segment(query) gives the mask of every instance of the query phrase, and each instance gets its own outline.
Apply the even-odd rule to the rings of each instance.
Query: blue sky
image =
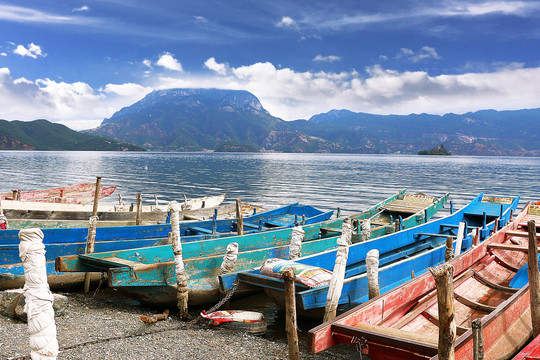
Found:
[[[540,107],[540,1],[361,1],[244,1],[240,0],[188,2],[123,0],[0,1],[0,118],[10,120],[29,120],[43,118],[78,129],[92,128],[121,108],[132,104],[154,89],[194,87],[248,90],[257,96],[272,115],[288,120],[304,118],[334,109],[390,114],[466,112],[490,108],[500,110]]]

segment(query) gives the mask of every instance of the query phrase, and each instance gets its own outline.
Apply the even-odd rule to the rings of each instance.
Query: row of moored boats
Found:
[[[437,292],[433,278],[428,269],[444,263],[449,240],[453,243],[454,258],[447,262],[453,267],[457,333],[456,359],[472,358],[471,322],[479,317],[484,324],[486,358],[511,358],[530,338],[532,332],[527,278],[522,276],[527,263],[527,241],[526,222],[533,219],[540,225],[540,205],[528,204],[518,213],[519,196],[487,196],[481,193],[458,211],[450,201],[448,214],[439,214],[431,220],[447,203],[449,195],[437,197],[420,194],[408,194],[404,189],[377,204],[355,214],[343,216],[296,203],[272,210],[246,204],[220,205],[226,196],[204,198],[180,212],[185,214],[177,226],[181,238],[183,262],[187,273],[188,303],[192,305],[213,305],[226,293],[233,291],[234,298],[263,289],[278,306],[285,306],[285,287],[281,276],[284,269],[293,267],[296,274],[296,305],[299,316],[322,318],[341,239],[346,237],[349,243],[342,289],[338,302],[341,315],[309,331],[310,350],[315,354],[340,343],[355,345],[372,359],[428,359],[437,356],[438,333]],[[43,229],[48,281],[51,289],[73,290],[83,282],[85,272],[94,274],[96,280],[105,272],[109,285],[142,303],[165,307],[175,306],[177,299],[177,281],[175,259],[170,237],[171,225],[166,207],[146,208],[147,213],[160,212],[165,216],[151,224],[114,226],[114,221],[127,221],[110,214],[135,213],[137,209],[104,205],[98,213],[99,222],[111,221],[97,228],[94,253],[84,253],[89,230],[84,227],[64,227],[83,220],[92,210],[79,208],[84,215],[77,214],[76,206],[72,201],[38,202],[18,198],[14,191],[12,199],[6,193],[0,201],[8,226],[0,232],[0,291],[24,285],[24,269],[18,255],[18,230],[12,227],[37,226]],[[379,251],[378,279],[381,295],[369,300],[366,257],[373,248]],[[70,205],[70,209],[52,209],[51,206]],[[224,257],[228,257],[229,264],[224,271]],[[64,189],[62,197],[70,193]]]

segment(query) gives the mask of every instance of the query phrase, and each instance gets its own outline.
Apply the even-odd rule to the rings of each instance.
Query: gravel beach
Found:
[[[64,315],[56,317],[57,334],[60,350],[58,359],[195,359],[288,359],[288,348],[286,338],[274,335],[255,336],[243,332],[216,327],[209,328],[204,322],[181,322],[174,310],[168,319],[154,324],[144,324],[139,316],[159,314],[160,310],[145,307],[138,305],[108,289],[95,294],[67,293],[68,303]],[[29,338],[26,323],[0,315],[0,359],[30,357]],[[353,347],[340,346],[335,350],[316,355],[310,355],[306,350],[305,336],[300,335],[300,342],[301,359],[358,359]],[[197,309],[193,309],[189,313],[193,319],[198,315]]]

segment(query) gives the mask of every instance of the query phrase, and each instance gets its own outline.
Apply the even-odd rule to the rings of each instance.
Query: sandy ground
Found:
[[[177,312],[173,312],[167,320],[148,325],[140,321],[140,315],[155,315],[162,311],[138,305],[110,291],[100,291],[95,294],[68,293],[68,305],[64,315],[56,317],[57,337],[61,351],[58,359],[209,359],[288,359],[288,348],[286,339],[280,331],[272,331],[271,327],[284,325],[279,321],[269,324],[269,335],[255,336],[239,331],[215,327],[209,328],[204,322],[188,323],[179,320]],[[0,315],[0,359],[30,357],[29,337],[26,323]],[[342,345],[335,350],[316,355],[309,355],[306,350],[306,330],[300,336],[301,359],[359,359],[353,347],[346,347]],[[194,319],[200,309],[194,309],[190,314]]]

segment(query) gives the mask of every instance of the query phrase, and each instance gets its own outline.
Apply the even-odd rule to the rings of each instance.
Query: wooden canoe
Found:
[[[27,201],[2,200],[0,205],[12,228],[22,228],[27,223],[32,223],[38,227],[79,227],[77,226],[69,226],[69,223],[77,224],[77,221],[87,222],[93,211],[93,205],[70,204],[60,203],[47,203]],[[224,201],[226,194],[208,196],[187,200],[182,203],[183,220],[202,220],[211,218],[215,209]],[[101,221],[116,222],[134,222],[137,215],[137,210],[135,206],[106,204],[100,204],[98,208],[98,217]],[[168,205],[143,205],[141,211],[141,218],[144,224],[161,223],[166,221],[168,214]],[[234,212],[234,205],[230,205],[227,209],[223,208],[219,209],[220,214]],[[68,225],[54,226],[55,223],[61,225],[60,221],[65,221]],[[258,212],[264,209],[258,208]]]
[[[475,319],[481,318],[484,336],[485,359],[508,359],[520,349],[530,337],[532,332],[528,284],[519,289],[513,287],[512,280],[521,267],[526,266],[527,254],[522,250],[528,241],[527,232],[523,230],[523,223],[530,219],[540,222],[540,216],[532,214],[540,210],[534,207],[526,207],[516,219],[482,243],[450,261],[454,269],[455,318],[458,338],[455,343],[455,359],[473,359],[471,322]],[[359,340],[364,351],[372,360],[383,359],[437,359],[438,327],[437,293],[434,280],[430,273],[426,273],[341,315],[336,318],[309,331],[310,350],[315,354],[339,343],[356,344]]]
[[[538,336],[532,340],[526,347],[515,356],[512,360],[536,360],[540,359],[540,336]]]
[[[91,203],[94,199],[95,185],[94,183],[81,183],[73,185],[41,190],[26,191],[17,193],[18,199],[13,199],[13,193],[0,193],[0,200],[18,200],[38,202],[60,203],[83,204]],[[115,190],[117,186],[107,187],[100,186],[99,198],[102,198],[111,195]]]
[[[395,233],[350,246],[342,292],[339,301],[340,306],[350,308],[368,300],[368,291],[365,258],[371,249],[379,249],[379,282],[381,292],[387,291],[410,279],[412,270],[417,275],[426,271],[428,267],[438,264],[444,260],[444,248],[447,236],[453,237],[455,246],[460,221],[466,223],[467,233],[462,242],[462,250],[471,248],[474,228],[479,230],[481,240],[495,227],[495,220],[499,217],[499,223],[505,224],[520,198],[502,198],[484,197],[482,193],[462,209],[446,217]],[[240,272],[220,276],[222,290],[230,290],[237,279],[244,283],[261,287],[279,307],[284,307],[284,283],[279,278],[262,275],[259,269]],[[323,318],[328,291],[328,286],[310,288],[301,284],[296,284],[296,305],[299,315],[319,318]],[[333,271],[336,255],[336,249],[294,260],[298,263],[314,266]]]
[[[59,228],[87,228],[89,223],[89,218],[92,212],[87,212],[88,218],[79,220],[67,220],[57,219],[58,213],[54,212],[51,219],[43,219],[21,218],[16,219],[10,218],[8,220],[9,229],[19,229],[35,227],[42,229]],[[217,219],[232,219],[236,217],[236,204],[232,203],[213,207],[190,210],[184,210],[180,211],[180,221],[200,221],[212,219],[217,210]],[[98,212],[98,227],[128,226],[132,226],[136,225],[136,211],[129,212]],[[148,211],[142,213],[142,221],[141,225],[155,225],[169,222],[169,213],[166,211]],[[256,213],[266,212],[267,210],[260,206],[246,203],[242,203],[241,209],[244,217],[248,217]],[[82,213],[77,213],[75,217],[81,217]]]
[[[176,301],[176,279],[172,248],[168,246],[88,255],[80,255],[76,257],[57,259],[57,270],[68,271],[86,271],[92,266],[99,270],[107,269],[109,285],[120,289],[133,298],[145,303],[156,305],[169,306]],[[239,253],[235,266],[235,270],[247,270],[260,265],[267,259],[274,257],[288,258],[292,229],[283,229],[257,234],[253,234],[224,239],[208,240],[204,242],[183,244],[183,257],[189,277],[189,303],[193,305],[212,302],[219,299],[219,291],[218,276],[227,245],[233,241],[239,243]],[[407,212],[399,213],[394,210],[394,219],[398,219],[400,214],[403,215],[402,227],[410,227],[425,221],[424,215],[432,216],[447,202],[448,194],[440,198],[421,196],[406,196],[403,191],[370,208],[365,211],[348,217],[357,222],[380,215],[388,205],[409,198],[413,201],[423,202],[422,209],[418,217]],[[336,248],[344,217],[315,224],[302,226],[305,234],[302,246],[302,257]],[[389,222],[385,225],[372,225],[372,236],[379,236],[396,229],[395,224]],[[362,235],[354,234],[353,241],[359,242]],[[237,291],[237,295],[246,291],[245,287]],[[380,218],[390,221],[390,216]]]

